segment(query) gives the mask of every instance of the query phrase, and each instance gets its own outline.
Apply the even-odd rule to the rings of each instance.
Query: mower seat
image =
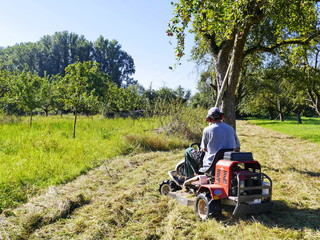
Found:
[[[215,155],[215,156],[209,168],[204,172],[202,173],[209,176],[214,176],[215,171],[215,167],[218,161],[224,158],[224,153],[226,152],[230,152],[235,150],[233,149],[220,149]]]

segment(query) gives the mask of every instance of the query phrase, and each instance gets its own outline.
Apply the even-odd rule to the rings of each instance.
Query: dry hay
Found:
[[[150,179],[158,183],[158,179],[152,179],[152,168],[159,168],[160,161],[168,160],[168,156],[172,161],[178,161],[181,153],[178,153],[179,158],[171,153],[164,153],[156,152],[128,157],[113,159],[107,162],[99,168],[91,171],[86,175],[81,176],[76,180],[67,184],[55,187],[50,187],[47,192],[37,197],[30,199],[29,202],[13,210],[8,209],[1,214],[0,219],[1,223],[0,234],[0,239],[36,239],[40,238],[55,239],[64,239],[68,236],[82,236],[78,239],[99,239],[99,236],[111,236],[117,234],[115,231],[116,227],[125,226],[131,217],[141,218],[142,211],[145,215],[145,211],[134,209],[138,207],[145,210],[145,204],[136,202],[141,200],[147,192],[151,193],[148,199],[155,198],[159,198],[159,194],[149,187],[154,186],[154,182],[150,183]],[[149,210],[149,215],[153,212],[159,213],[155,209],[166,209],[161,207],[166,201],[159,202],[155,200],[155,206]],[[161,219],[152,221],[161,221]]]

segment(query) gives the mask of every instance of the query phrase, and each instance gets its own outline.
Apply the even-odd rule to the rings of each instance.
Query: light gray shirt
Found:
[[[212,162],[217,151],[221,149],[229,149],[227,148],[233,149],[240,148],[240,143],[234,128],[229,125],[225,123],[214,123],[205,128],[203,132],[201,144],[201,148],[206,149],[206,153],[203,160],[203,167],[199,170],[204,173],[210,166]]]

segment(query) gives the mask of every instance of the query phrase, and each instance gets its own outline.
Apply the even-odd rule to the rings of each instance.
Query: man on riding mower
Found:
[[[222,122],[224,116],[218,107],[213,107],[208,110],[208,115],[205,120],[211,123],[206,127],[203,131],[202,139],[200,147],[202,151],[196,151],[196,149],[191,146],[185,150],[185,176],[190,178],[198,174],[204,174],[210,167],[214,159],[217,152],[221,149],[228,149],[238,151],[240,150],[240,144],[239,140],[235,131],[231,126],[227,124]]]
[[[233,127],[223,122],[224,114],[220,110],[218,107],[213,107],[208,110],[208,115],[205,120],[211,123],[203,130],[202,140],[200,146],[201,150],[205,152],[205,154],[203,161],[203,166],[198,171],[204,173],[210,166],[214,158],[216,153],[221,149],[233,149],[239,152],[240,148],[240,143],[237,135]]]

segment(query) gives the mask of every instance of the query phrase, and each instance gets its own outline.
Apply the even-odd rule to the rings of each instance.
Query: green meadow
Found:
[[[186,142],[180,138],[159,132],[159,124],[169,121],[164,118],[160,121],[156,121],[152,118],[136,119],[107,119],[101,116],[88,117],[82,116],[78,118],[76,134],[76,138],[73,138],[73,115],[68,116],[34,116],[32,128],[29,124],[28,117],[0,117],[0,210],[18,205],[48,186],[53,186],[68,182],[102,164],[107,160],[120,155],[125,155],[154,150],[169,150],[185,146]]]
[[[320,144],[320,118],[308,118],[304,117],[306,118],[302,118],[302,124],[298,124],[296,120],[291,118],[286,120],[282,122],[281,121],[257,119],[253,119],[247,120],[250,122],[256,125],[269,129],[286,134],[291,135],[291,136],[303,139],[316,143]]]
[[[122,155],[134,154],[152,151],[168,151],[176,149],[183,149],[192,141],[200,138],[202,129],[206,122],[196,121],[198,115],[196,111],[190,113],[187,118],[189,120],[178,119],[174,116],[166,117],[131,119],[107,119],[101,116],[79,117],[77,127],[76,138],[73,138],[73,115],[43,117],[39,116],[34,117],[32,127],[30,127],[28,117],[15,117],[1,116],[0,121],[0,211],[10,207],[14,207],[26,201],[32,196],[49,186],[54,186],[70,181],[94,168],[98,167],[109,159]],[[250,119],[248,122],[262,127],[320,144],[320,118],[303,118],[303,124],[298,124],[293,120],[288,120],[284,122],[256,119]]]
[[[58,163],[64,166],[65,181],[68,183],[45,187],[49,181],[44,179],[41,186],[31,185],[38,189],[43,189],[39,193],[29,197],[26,203],[22,203],[14,208],[4,210],[0,216],[0,239],[120,239],[199,240],[205,239],[256,240],[313,240],[320,239],[320,201],[319,197],[320,185],[319,179],[320,167],[318,163],[320,156],[319,145],[311,142],[269,129],[261,127],[247,121],[237,121],[237,129],[242,151],[252,152],[255,159],[260,162],[263,172],[273,179],[272,199],[274,206],[273,211],[269,214],[250,215],[237,218],[231,216],[232,211],[224,209],[221,217],[202,222],[196,215],[194,208],[181,205],[174,199],[160,195],[158,191],[159,183],[169,178],[167,172],[173,169],[177,162],[183,159],[185,143],[182,139],[190,141],[191,132],[183,132],[187,127],[181,123],[179,132],[173,119],[139,119],[134,124],[132,120],[112,120],[81,117],[76,139],[72,139],[72,123],[57,135],[57,137],[65,136],[64,145],[70,144],[65,149],[70,148],[70,152],[65,151],[64,155],[72,154],[72,157],[60,156],[65,160]],[[97,163],[91,163],[92,170],[75,173],[81,175],[71,180],[66,177],[71,165],[66,162],[81,158],[83,163],[95,158]],[[108,154],[108,150],[124,149],[127,154],[114,157]],[[101,133],[102,128],[104,133],[110,128],[109,138]],[[36,121],[46,130],[40,122],[50,120],[41,118]],[[81,161],[73,163],[73,167],[80,165]],[[61,122],[69,122],[72,118],[66,118]],[[60,119],[55,117],[49,121],[55,122]],[[30,131],[26,128],[20,128],[20,131]],[[179,139],[173,132],[181,134]],[[73,154],[77,147],[82,149]],[[117,130],[123,137],[117,137]],[[89,130],[93,136],[86,134]],[[205,123],[202,118],[202,128]],[[299,125],[293,124],[291,128]],[[59,132],[57,127],[54,132]],[[22,190],[25,185],[20,185]],[[25,182],[31,182],[29,178]]]

